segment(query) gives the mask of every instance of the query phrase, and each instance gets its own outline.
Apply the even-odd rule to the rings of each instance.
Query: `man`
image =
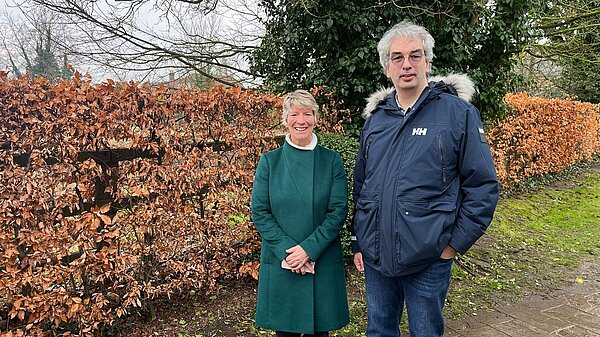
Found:
[[[427,82],[433,56],[434,39],[423,27],[404,21],[391,28],[378,43],[380,61],[384,71],[394,84],[394,88],[380,91],[371,97],[363,115],[367,119],[363,128],[355,169],[354,195],[355,209],[352,243],[357,270],[365,272],[368,319],[367,336],[372,337],[400,336],[399,325],[405,302],[411,337],[443,336],[444,326],[442,311],[450,280],[452,260],[457,253],[464,254],[486,230],[491,221],[498,197],[498,183],[489,147],[486,141],[478,110],[467,101],[454,95],[458,92],[470,96],[475,92],[472,82],[465,75],[452,75],[444,82]]]

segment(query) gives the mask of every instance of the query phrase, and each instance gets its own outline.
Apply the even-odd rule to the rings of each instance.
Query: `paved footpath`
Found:
[[[481,314],[477,316],[446,322],[446,337],[543,337],[547,336],[582,337],[600,337],[600,278],[596,277],[581,284],[570,285],[551,293],[530,298],[520,302],[501,307],[490,313]]]

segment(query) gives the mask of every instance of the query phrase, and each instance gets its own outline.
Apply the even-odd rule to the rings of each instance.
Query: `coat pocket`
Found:
[[[412,202],[401,202],[398,209],[397,220],[399,224],[397,234],[400,240],[400,244],[396,252],[397,256],[397,260],[401,265],[408,266],[436,260],[449,240],[451,235],[451,230],[456,218],[456,204],[453,202]]]
[[[379,261],[379,233],[380,229],[379,222],[379,202],[375,193],[363,193],[356,203],[355,225],[355,234],[356,234],[359,247],[364,259],[370,262],[377,264]]]

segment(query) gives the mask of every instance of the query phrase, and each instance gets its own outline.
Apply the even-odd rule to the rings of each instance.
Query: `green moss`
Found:
[[[600,253],[600,171],[592,169],[586,173],[558,182],[535,191],[501,198],[493,221],[487,233],[474,248],[458,260],[448,301],[447,312],[448,317],[459,317],[477,309],[489,310],[500,303],[517,300],[524,295],[550,290],[575,278],[574,271],[582,262]],[[474,307],[465,303],[477,303]]]

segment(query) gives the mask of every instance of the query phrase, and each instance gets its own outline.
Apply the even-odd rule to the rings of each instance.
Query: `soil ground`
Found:
[[[149,322],[147,317],[131,317],[122,327],[116,336],[156,336],[165,337],[169,336],[182,337],[244,337],[268,335],[267,331],[258,331],[254,324],[254,309],[256,302],[257,281],[247,279],[234,283],[230,283],[222,287],[218,296],[195,298],[191,297],[175,299],[171,301],[156,304],[157,319]],[[354,272],[348,277],[348,298],[350,303],[364,301],[363,277]]]

